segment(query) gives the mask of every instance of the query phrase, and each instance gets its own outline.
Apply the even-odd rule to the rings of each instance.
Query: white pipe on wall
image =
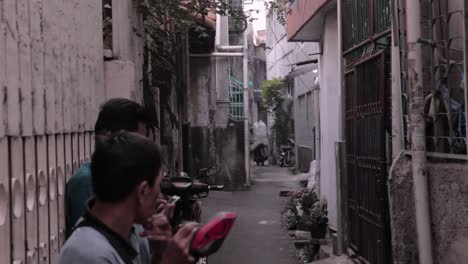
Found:
[[[425,129],[424,102],[423,77],[422,52],[422,47],[418,42],[422,36],[421,31],[421,10],[420,1],[407,0],[406,3],[407,10],[406,15],[407,23],[408,61],[408,74],[410,97],[411,135],[412,149],[412,172],[414,188],[415,206],[418,248],[419,252],[419,264],[433,264],[432,240],[431,229],[430,198],[428,182]]]
[[[220,51],[242,51],[244,47],[245,46],[216,46],[217,50]]]
[[[216,25],[215,42],[215,47],[217,47],[221,45],[221,31],[220,33],[221,27],[221,15],[217,14],[216,17]]]
[[[337,0],[337,17],[338,37],[337,35],[338,43],[338,54],[339,62],[338,75],[340,87],[339,88],[339,131],[339,141],[334,143],[338,146],[338,153],[342,152],[341,148],[345,148],[346,152],[346,100],[345,102],[346,89],[344,80],[345,72],[345,63],[343,53],[343,25],[342,15],[343,9],[343,0]],[[343,193],[343,189],[341,185],[342,180],[344,180],[341,175],[346,175],[346,168],[345,159],[338,158],[335,163],[337,168],[335,177],[337,185],[336,190],[337,224],[337,249],[340,253],[344,253],[346,245],[345,244],[345,232],[343,227],[346,225],[347,217],[342,217],[348,214],[342,210],[342,204],[347,202],[344,200],[347,199],[346,193]]]
[[[245,165],[246,177],[245,186],[248,187],[250,186],[250,156],[249,135],[250,137],[249,128],[249,89],[248,66],[248,41],[247,34],[248,33],[244,32],[244,47],[243,54],[244,52],[243,63],[243,78],[244,92],[243,96],[244,100],[244,141],[245,161]]]
[[[403,149],[404,143],[402,115],[402,107],[401,74],[401,65],[400,48],[396,45],[392,45],[391,52],[391,59],[392,81],[391,92],[392,128],[392,159],[396,159],[398,155]],[[392,39],[400,37],[393,32],[392,32]]]

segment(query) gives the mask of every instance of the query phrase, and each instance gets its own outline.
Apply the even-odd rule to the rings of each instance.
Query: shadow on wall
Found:
[[[244,126],[243,122],[233,122],[224,127],[218,127],[214,129],[206,126],[192,128],[192,154],[194,173],[198,172],[200,169],[208,167],[214,164],[219,164],[222,169],[215,180],[215,184],[223,184],[229,190],[239,190],[243,189],[245,178],[244,153]]]
[[[236,121],[228,124],[227,128],[217,128],[215,134],[216,146],[218,159],[223,169],[224,179],[224,183],[229,189],[236,190],[241,190],[244,188],[245,178],[244,149],[244,123]]]

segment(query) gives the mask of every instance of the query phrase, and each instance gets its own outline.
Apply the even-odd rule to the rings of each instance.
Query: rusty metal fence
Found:
[[[389,106],[390,99],[389,84],[390,72],[388,50],[391,44],[390,36],[391,30],[391,0],[344,0],[341,12],[343,16],[343,51],[345,62],[346,141],[347,147],[346,174],[347,178],[348,232],[349,246],[363,260],[367,263],[376,264],[388,264],[391,258],[391,249],[388,199],[386,191],[387,171],[387,140],[386,136],[390,111]]]
[[[343,16],[343,33],[343,49],[346,53],[354,49],[364,45],[389,33],[391,21],[391,0],[343,0],[342,12]]]
[[[346,73],[345,77],[346,87],[347,163],[349,233],[350,245],[363,260],[373,264],[384,264],[389,263],[391,253],[390,240],[390,229],[388,219],[388,199],[386,193],[387,170],[385,125],[388,108],[386,104],[386,79],[389,74],[386,65],[385,53],[383,51],[355,65],[354,69]]]

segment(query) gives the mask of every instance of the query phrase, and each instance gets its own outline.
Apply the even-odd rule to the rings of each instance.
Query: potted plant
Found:
[[[328,220],[327,202],[326,201],[322,199],[322,200],[314,204],[311,210],[309,215],[311,224],[310,229],[311,237],[319,239],[321,239],[325,238],[327,232]]]

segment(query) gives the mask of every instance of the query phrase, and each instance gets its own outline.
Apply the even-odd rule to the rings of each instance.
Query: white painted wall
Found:
[[[267,38],[266,52],[267,62],[267,79],[280,78],[284,78],[289,73],[296,68],[299,68],[294,64],[311,59],[315,57],[308,55],[318,52],[318,43],[303,42],[288,42],[287,37],[287,33],[284,26],[277,22],[275,12],[269,12],[266,20]],[[313,84],[312,80],[311,84]]]
[[[321,137],[321,170],[320,187],[321,195],[328,201],[329,221],[329,226],[333,229],[337,230],[337,178],[335,158],[335,142],[339,140],[340,100],[340,77],[338,71],[339,67],[338,36],[337,17],[336,13],[332,13],[327,16],[325,22],[323,36],[323,53],[319,58],[320,92],[320,107]]]

